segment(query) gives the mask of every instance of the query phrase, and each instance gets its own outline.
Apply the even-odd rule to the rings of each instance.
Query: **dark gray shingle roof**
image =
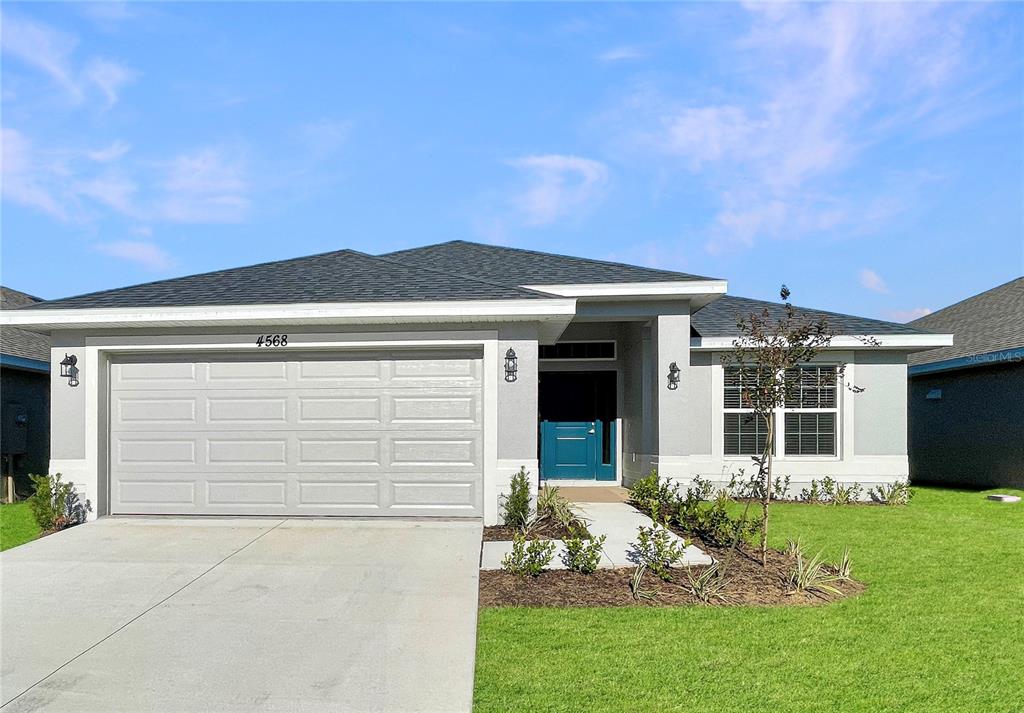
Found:
[[[736,324],[739,319],[767,308],[772,319],[778,319],[784,316],[784,306],[780,303],[730,296],[723,297],[705,306],[692,315],[691,325],[696,333],[703,337],[740,337]],[[794,306],[797,313],[805,318],[813,320],[825,318],[834,334],[841,335],[873,335],[918,334],[927,333],[922,330],[902,324]]]
[[[925,364],[1011,349],[1024,348],[1024,276],[1009,282],[918,319],[910,323],[915,327],[954,335],[954,346],[942,347],[911,355],[908,361],[912,365]]]
[[[384,256],[407,263],[439,270],[470,275],[507,285],[543,285],[682,281],[714,279],[683,273],[635,266],[626,264],[463,241],[453,241],[389,253]]]
[[[46,336],[18,328],[4,326],[0,331],[0,354],[50,363],[50,342]],[[40,299],[24,293],[5,287],[0,286],[0,309],[5,310],[18,308],[38,303]]]
[[[349,250],[340,251],[165,280],[40,303],[27,309],[189,306],[242,304],[295,304],[299,303],[458,300],[495,300],[551,297],[541,293],[425,268]]]

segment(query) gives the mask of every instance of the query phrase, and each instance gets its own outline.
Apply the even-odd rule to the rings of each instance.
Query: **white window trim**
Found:
[[[846,382],[852,363],[833,360],[821,360],[801,363],[797,367],[814,366],[833,366],[839,369],[845,367],[845,372],[836,382],[836,406],[832,408],[791,408],[783,406],[773,411],[773,417],[775,422],[773,462],[800,461],[834,462],[843,460],[844,425],[846,420],[842,385]],[[785,413],[819,413],[831,412],[836,414],[835,433],[835,455],[786,455],[785,450]],[[753,454],[729,454],[725,452],[724,431],[724,415],[730,413],[753,413],[751,408],[725,408],[725,374],[726,366],[719,364],[720,377],[716,381],[715,397],[718,401],[718,414],[716,427],[716,438],[723,460],[731,462],[749,462]]]

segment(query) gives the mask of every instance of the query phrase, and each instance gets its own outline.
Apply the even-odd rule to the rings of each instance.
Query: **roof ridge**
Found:
[[[528,294],[539,295],[550,298],[557,296],[542,291],[525,288],[521,286],[511,286],[477,277],[459,273],[446,271],[435,268],[418,265],[406,262],[399,259],[370,254],[360,253],[368,257],[394,264],[400,265],[406,268],[426,271],[431,273],[464,279],[494,287],[499,287],[505,289],[510,289]],[[448,241],[451,242],[461,242],[459,241]]]
[[[459,244],[480,247],[495,250],[506,250],[535,255],[595,263],[604,265],[620,267],[625,266],[631,268],[708,280],[719,279],[710,277],[677,271],[638,265],[601,259],[569,255],[563,253],[547,252],[525,248],[476,242],[458,239],[403,250],[394,252],[409,252],[439,247],[445,245]]]
[[[304,256],[279,260],[271,260],[253,264],[226,268],[162,279],[109,288],[55,298],[51,300],[42,300],[38,303],[31,305],[24,305],[16,309],[29,309],[46,302],[53,302],[93,296],[102,294],[117,290],[125,290],[154,285],[171,283],[197,277],[204,277],[228,272],[277,264],[286,264],[308,259],[316,258],[345,253],[364,254],[357,251],[345,248],[339,250],[327,251]]]

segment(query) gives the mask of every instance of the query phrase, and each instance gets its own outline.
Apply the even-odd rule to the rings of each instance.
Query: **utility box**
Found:
[[[3,403],[0,412],[0,452],[4,455],[20,455],[27,453],[28,414],[26,407],[19,403]]]

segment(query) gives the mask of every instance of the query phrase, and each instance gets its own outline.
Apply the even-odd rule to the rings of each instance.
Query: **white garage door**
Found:
[[[118,514],[196,514],[481,516],[482,422],[481,357],[473,352],[402,352],[301,355],[271,354],[239,358],[202,356],[128,358],[112,363],[110,381],[110,512]]]

